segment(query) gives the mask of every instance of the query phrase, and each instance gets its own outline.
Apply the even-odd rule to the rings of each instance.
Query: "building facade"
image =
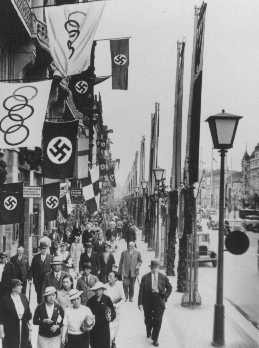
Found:
[[[246,151],[242,159],[242,187],[244,199],[244,207],[257,208],[259,207],[259,142],[255,147],[253,151],[250,156]]]

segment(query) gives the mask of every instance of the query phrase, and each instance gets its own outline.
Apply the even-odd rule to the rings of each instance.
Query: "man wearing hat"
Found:
[[[92,267],[92,274],[97,275],[99,269],[98,254],[93,251],[93,247],[91,242],[87,242],[86,244],[85,242],[85,252],[81,254],[80,258],[79,267],[80,271],[82,270],[83,264],[87,263],[91,263]]]
[[[154,346],[159,346],[158,340],[159,334],[161,327],[163,315],[165,308],[165,304],[172,291],[172,287],[170,283],[168,278],[163,274],[159,272],[160,264],[158,260],[152,260],[150,265],[151,271],[142,277],[139,291],[138,304],[140,310],[144,309],[144,313],[146,329],[146,333],[148,338],[152,338]]]
[[[51,271],[51,266],[52,256],[48,253],[49,245],[46,240],[42,239],[46,237],[43,237],[40,241],[40,253],[37,254],[33,257],[29,273],[29,279],[33,279],[34,284],[36,293],[37,293],[37,300],[38,304],[41,303],[42,299],[43,285],[46,274]]]
[[[82,304],[86,305],[87,301],[94,295],[94,292],[90,289],[97,283],[98,279],[97,276],[93,275],[91,269],[92,271],[92,264],[89,262],[87,262],[83,264],[82,269],[83,273],[81,277],[78,280],[77,285],[77,289],[81,291],[82,291]]]
[[[129,242],[127,250],[123,251],[121,255],[119,266],[119,270],[118,272],[122,278],[123,282],[123,286],[126,300],[127,302],[128,298],[131,303],[133,301],[134,293],[135,282],[139,272],[139,269],[142,263],[141,254],[135,247],[135,243],[136,242],[133,241]]]
[[[51,266],[52,270],[48,273],[46,274],[43,285],[43,292],[45,288],[51,286],[56,288],[57,290],[61,290],[62,286],[62,282],[64,277],[67,273],[63,271],[62,270],[63,262],[62,257],[58,256],[55,256],[53,259],[52,263],[51,261]]]

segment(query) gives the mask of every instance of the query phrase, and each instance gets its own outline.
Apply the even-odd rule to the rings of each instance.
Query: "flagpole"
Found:
[[[117,40],[130,39],[132,38],[132,36],[129,36],[125,37],[111,38],[107,38],[97,39],[93,41],[99,41],[97,42],[102,41],[113,41]]]
[[[31,9],[37,9],[49,7],[58,7],[70,5],[76,5],[88,3],[95,2],[102,2],[100,1],[107,2],[112,0],[91,0],[83,3],[82,2],[66,4],[58,4],[60,5],[56,4],[42,5],[31,7],[29,8]]]

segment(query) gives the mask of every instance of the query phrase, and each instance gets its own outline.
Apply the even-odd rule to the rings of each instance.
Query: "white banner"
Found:
[[[50,51],[55,64],[57,68],[63,76],[69,76],[78,74],[87,69],[90,64],[90,57],[93,40],[101,18],[104,8],[105,1],[93,2],[49,7],[45,9]]]
[[[43,81],[30,83],[0,83],[0,148],[7,149],[21,147],[41,147],[42,135],[42,130],[47,108],[49,97],[52,80]]]

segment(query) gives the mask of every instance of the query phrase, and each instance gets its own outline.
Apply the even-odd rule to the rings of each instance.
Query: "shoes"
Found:
[[[131,298],[130,297],[129,302],[133,302],[133,299]]]
[[[150,338],[151,336],[151,331],[147,331],[147,338]]]
[[[114,338],[111,345],[111,348],[116,348],[116,344]]]
[[[153,343],[153,346],[158,347],[159,345],[158,341],[153,341],[152,345]]]

